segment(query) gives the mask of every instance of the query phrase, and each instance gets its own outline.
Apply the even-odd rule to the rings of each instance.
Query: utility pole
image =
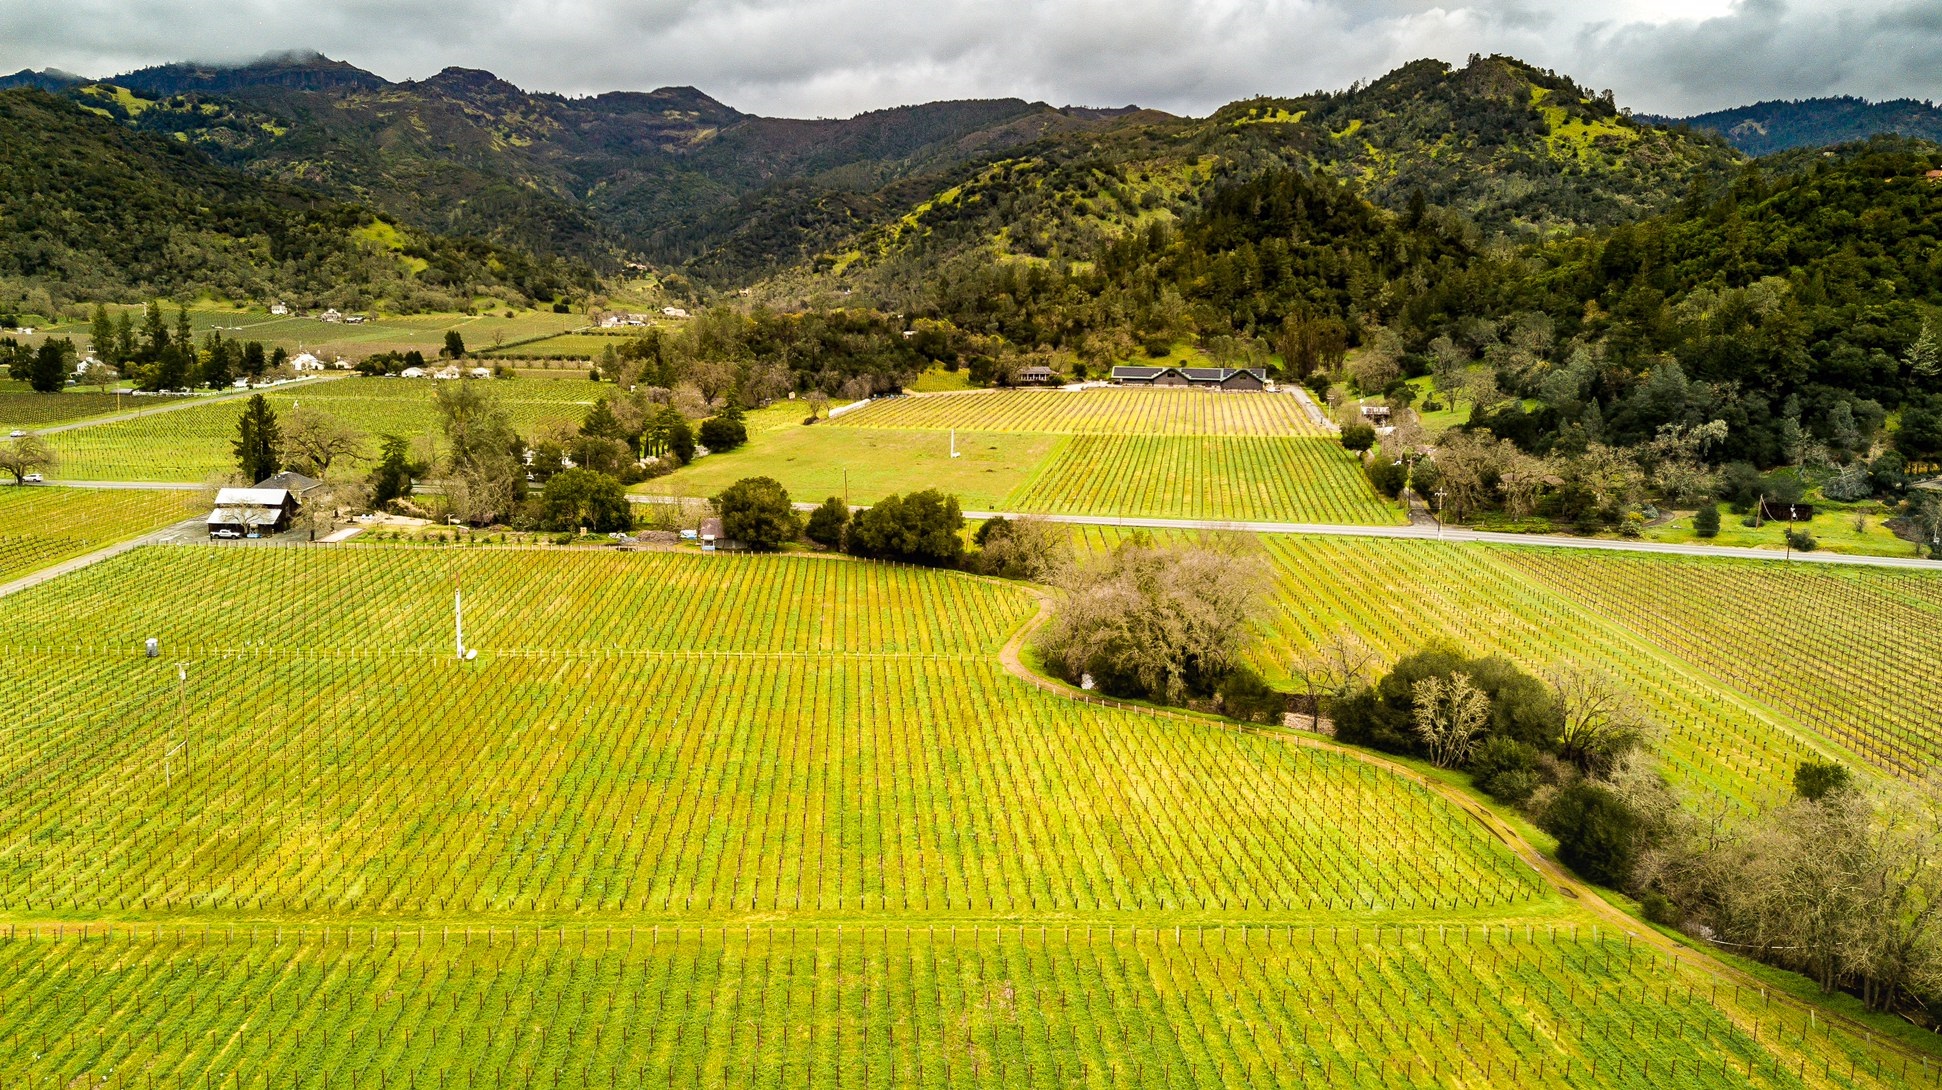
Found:
[[[1442,489],[1433,494],[1437,497],[1437,507],[1434,515],[1437,524],[1439,540],[1443,537],[1444,522],[1441,517],[1447,492]]]

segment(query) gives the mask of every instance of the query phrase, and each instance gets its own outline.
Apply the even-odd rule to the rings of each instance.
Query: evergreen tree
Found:
[[[90,341],[90,352],[98,360],[118,367],[121,362],[115,324],[103,304],[97,304],[92,317]]]
[[[466,356],[466,348],[459,330],[447,330],[444,335],[444,346],[441,354],[453,359],[458,359]]]
[[[58,341],[50,338],[40,345],[35,355],[29,377],[32,389],[40,393],[58,393],[64,388],[69,368],[68,358],[72,351],[72,343],[64,339]]]
[[[119,368],[125,365],[135,354],[137,345],[132,320],[128,312],[124,310],[118,317],[116,321],[114,337],[115,345],[114,350],[116,358],[112,362]]]
[[[153,370],[151,381],[144,387],[151,390],[180,390],[189,387],[191,366],[189,357],[193,354],[193,346],[185,347],[172,343],[166,343]]]
[[[267,362],[263,345],[257,341],[250,341],[245,344],[242,355],[241,365],[243,373],[252,379],[260,378],[266,370]]]
[[[401,436],[387,435],[381,439],[381,457],[369,478],[372,489],[372,502],[374,507],[382,507],[394,500],[409,496],[412,488],[412,476],[409,461],[409,442]]]
[[[1710,539],[1718,535],[1721,524],[1721,518],[1717,503],[1707,503],[1700,506],[1694,517],[1693,524],[1696,535],[1702,538]]]
[[[162,353],[169,346],[169,335],[159,302],[152,302],[144,309],[143,350],[147,362],[154,363],[159,362]]]
[[[206,343],[201,367],[198,373],[200,384],[212,389],[221,389],[229,386],[234,378],[232,359],[234,348],[233,342],[224,341],[218,333],[212,332]]]
[[[173,342],[187,354],[190,367],[194,366],[194,345],[192,325],[185,308],[178,308],[178,312]]]
[[[238,422],[237,439],[231,442],[239,470],[245,479],[253,483],[274,475],[281,470],[279,455],[281,437],[276,415],[262,394],[256,394],[250,398]]]

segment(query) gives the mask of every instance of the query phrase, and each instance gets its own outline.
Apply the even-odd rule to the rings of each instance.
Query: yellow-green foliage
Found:
[[[383,219],[375,218],[368,224],[352,230],[351,234],[353,238],[371,248],[397,254],[400,266],[409,275],[414,276],[428,268],[429,264],[426,260],[404,254],[408,241],[395,225]]]
[[[1638,130],[1625,126],[1610,118],[1599,117],[1587,120],[1550,101],[1555,93],[1550,88],[1532,86],[1531,101],[1544,118],[1548,129],[1546,143],[1552,154],[1560,158],[1573,158],[1581,161],[1596,160],[1602,155],[1615,153],[1640,139]]]
[[[1233,119],[1231,125],[1238,126],[1261,124],[1298,124],[1303,120],[1308,111],[1302,110],[1291,112],[1281,105],[1272,106],[1253,106],[1240,116]]]
[[[138,117],[147,110],[156,105],[155,101],[141,97],[124,87],[108,84],[95,84],[81,88],[81,93],[115,103],[130,117]]]

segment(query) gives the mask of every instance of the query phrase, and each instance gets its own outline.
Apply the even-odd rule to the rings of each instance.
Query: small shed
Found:
[[[699,537],[703,551],[708,552],[716,551],[717,545],[723,538],[723,523],[720,518],[712,517],[702,521],[699,532]]]
[[[1761,506],[1761,515],[1764,520],[1782,522],[1808,522],[1814,518],[1815,510],[1814,505],[1801,503],[1786,503],[1777,501],[1763,500]]]
[[[1036,385],[1043,385],[1051,383],[1054,379],[1054,373],[1050,367],[1042,364],[1033,364],[1021,368],[1017,376],[1019,384]]]

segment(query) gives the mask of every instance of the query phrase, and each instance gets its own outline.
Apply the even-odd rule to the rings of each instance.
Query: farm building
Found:
[[[288,491],[296,502],[300,504],[307,493],[319,486],[322,482],[292,470],[286,470],[256,483],[254,489],[279,489]]]
[[[1056,376],[1050,367],[1040,364],[1025,366],[1018,371],[1017,382],[1022,385],[1045,385],[1053,382]]]
[[[238,537],[264,533],[275,533],[287,529],[299,506],[298,497],[289,488],[273,487],[269,488],[223,488],[218,491],[213,509],[206,521],[210,537]]]
[[[1112,379],[1115,384],[1157,386],[1187,386],[1231,390],[1263,390],[1266,384],[1266,371],[1255,368],[1192,367],[1121,365],[1113,368]]]
[[[711,517],[702,522],[698,535],[703,551],[712,552],[718,549],[740,549],[745,547],[742,543],[725,537],[722,520],[718,517]]]
[[[1360,412],[1367,422],[1376,426],[1385,426],[1391,424],[1392,410],[1386,405],[1365,405],[1360,406]]]
[[[292,369],[299,372],[322,371],[326,369],[326,365],[316,356],[308,352],[304,352],[299,354],[289,362]]]

